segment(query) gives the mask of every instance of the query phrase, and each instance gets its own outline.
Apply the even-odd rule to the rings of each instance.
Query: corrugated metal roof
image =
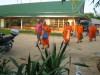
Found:
[[[61,15],[59,16],[63,15],[62,16],[72,15],[73,16],[72,4],[71,1],[67,1],[62,4],[62,2],[60,1],[55,1],[53,2],[45,2],[31,3],[20,4],[8,5],[0,6],[0,16],[37,16],[41,15],[43,16],[52,15],[56,15],[54,16],[58,15],[57,16]],[[80,9],[83,4],[84,4],[84,0],[79,0],[78,2],[77,0],[75,12],[78,12],[78,10],[80,14]]]

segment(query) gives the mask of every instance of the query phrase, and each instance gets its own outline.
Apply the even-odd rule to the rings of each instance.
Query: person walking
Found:
[[[94,31],[93,33],[94,29],[93,24],[91,24],[88,28],[88,32],[89,42],[91,42],[93,38],[93,35]]]
[[[37,36],[36,46],[37,48],[38,44],[41,44],[41,40],[42,28],[42,23],[40,19],[37,19],[37,24],[35,26],[35,32]]]
[[[65,43],[69,43],[70,41],[70,37],[72,29],[72,26],[68,23],[70,22],[66,22],[64,28],[62,36]]]
[[[93,26],[93,36],[95,42],[96,40],[96,34],[97,28],[95,24]]]
[[[76,31],[77,35],[77,41],[78,39],[77,43],[82,42],[83,36],[82,32],[83,34],[83,27],[81,23],[79,22],[77,22],[77,27]]]
[[[50,45],[49,44],[49,36],[51,32],[51,27],[49,25],[48,26],[44,20],[42,27],[42,39],[41,39],[43,47],[41,48],[44,49],[44,46],[47,46],[48,49]]]

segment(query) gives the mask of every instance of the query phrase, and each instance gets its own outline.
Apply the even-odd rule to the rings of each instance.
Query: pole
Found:
[[[71,0],[72,2],[72,8],[73,16],[74,26],[73,35],[75,35],[75,26],[76,28],[74,18],[76,6],[75,3],[77,0]]]
[[[23,20],[21,18],[21,29],[23,29]]]

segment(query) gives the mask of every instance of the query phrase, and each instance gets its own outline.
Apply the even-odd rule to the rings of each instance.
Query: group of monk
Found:
[[[51,27],[50,26],[46,24],[46,21],[42,21],[39,19],[38,18],[37,23],[35,26],[35,30],[37,37],[36,47],[40,44],[42,44],[42,48],[43,50],[45,45],[48,49],[50,45],[49,44],[49,36],[51,32]],[[62,35],[63,39],[64,42],[69,44],[70,40],[71,33],[72,35],[75,31],[75,33],[77,37],[77,43],[78,43],[82,42],[83,36],[83,27],[81,23],[80,22],[76,22],[76,24],[74,27],[73,22],[71,26],[69,22],[66,22],[64,27]],[[97,28],[95,24],[91,24],[90,26],[89,24],[88,31],[89,42],[91,42],[93,39],[93,37],[96,42],[96,32]],[[42,35],[42,39],[41,37]]]
[[[82,24],[78,21],[78,23],[77,21],[75,27],[73,27],[73,22],[71,26],[69,22],[66,22],[63,30],[63,35],[62,35],[64,42],[65,42],[69,43],[70,41],[70,36],[71,36],[73,32],[75,32],[77,37],[77,43],[78,43],[82,42],[83,36],[83,28]],[[93,41],[93,37],[95,42],[96,40],[96,34],[97,28],[95,24],[91,23],[88,28],[88,32],[89,42]]]
[[[76,28],[72,28],[72,24],[71,26],[69,22],[65,23],[65,24],[62,37],[63,37],[64,42],[70,43],[68,42],[70,42],[70,38],[71,32],[72,34],[74,30],[72,29],[75,29],[75,33],[77,34],[77,43],[82,42],[83,34],[82,36],[83,31],[83,27],[82,24],[77,22],[76,25],[77,23],[77,27]]]

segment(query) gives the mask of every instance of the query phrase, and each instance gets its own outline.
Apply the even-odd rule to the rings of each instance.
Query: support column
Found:
[[[58,18],[58,32],[59,30],[59,22],[60,22]]]
[[[21,18],[21,29],[23,29],[23,20]]]
[[[4,19],[1,19],[1,28],[4,28]]]
[[[64,18],[63,21],[63,29],[64,27],[65,22],[64,24]]]

